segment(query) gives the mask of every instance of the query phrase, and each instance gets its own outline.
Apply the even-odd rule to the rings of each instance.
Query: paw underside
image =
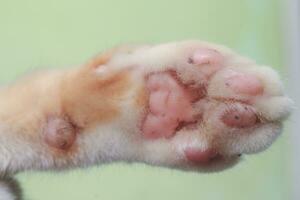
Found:
[[[259,66],[254,62],[238,55],[225,47],[199,42],[183,42],[150,47],[140,48],[120,53],[106,65],[126,65],[126,61],[121,64],[120,60],[133,62],[132,66],[137,66],[138,75],[143,77],[147,99],[143,109],[142,121],[139,125],[141,135],[144,141],[146,162],[156,164],[179,166],[202,166],[223,165],[229,165],[236,162],[241,154],[254,153],[264,150],[272,143],[281,131],[281,123],[290,113],[291,101],[283,93],[281,83],[276,73],[269,67]],[[44,132],[49,132],[48,143],[63,149],[67,149],[71,146],[75,139],[72,133],[73,127],[58,120],[50,120]]]

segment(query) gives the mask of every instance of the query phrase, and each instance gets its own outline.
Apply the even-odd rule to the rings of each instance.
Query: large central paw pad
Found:
[[[173,135],[176,129],[180,123],[185,122],[190,122],[194,121],[193,110],[191,102],[192,100],[191,96],[188,91],[175,80],[170,74],[166,73],[160,73],[158,74],[154,74],[150,76],[147,82],[147,87],[150,92],[149,105],[149,113],[146,118],[143,127],[143,132],[147,138],[169,137]]]

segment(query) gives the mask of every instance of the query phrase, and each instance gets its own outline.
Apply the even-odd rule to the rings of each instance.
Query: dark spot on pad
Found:
[[[189,64],[193,64],[194,62],[192,58],[188,58],[188,62]]]

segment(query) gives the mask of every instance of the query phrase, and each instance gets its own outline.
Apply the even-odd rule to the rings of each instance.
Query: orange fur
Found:
[[[129,74],[126,72],[119,73],[106,79],[102,79],[98,77],[93,70],[85,70],[88,68],[84,68],[77,71],[72,71],[71,73],[67,74],[63,82],[61,90],[62,104],[62,109],[66,115],[68,115],[73,123],[80,128],[89,128],[95,125],[111,121],[119,115],[119,109],[118,105],[129,86]]]
[[[137,107],[138,108],[144,107],[147,106],[148,102],[148,99],[149,95],[146,91],[144,85],[142,85],[137,91],[137,93],[135,99],[135,104]]]
[[[14,128],[16,132],[19,132],[23,134],[34,135],[40,132],[42,123],[46,120],[47,113],[57,114],[61,112],[59,107],[60,102],[58,93],[59,87],[59,82],[61,78],[62,73],[52,72],[46,73],[38,73],[34,75],[27,77],[21,81],[17,82],[12,86],[8,88],[1,91],[0,116],[0,120],[9,126]]]

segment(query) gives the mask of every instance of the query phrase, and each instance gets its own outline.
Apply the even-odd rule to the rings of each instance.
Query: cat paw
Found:
[[[70,75],[71,81],[64,83],[64,109],[73,122],[82,132],[95,130],[91,133],[80,133],[77,138],[83,152],[89,150],[89,154],[112,160],[132,160],[144,162],[154,165],[165,166],[177,168],[209,171],[226,169],[239,161],[242,154],[256,153],[264,150],[271,145],[281,132],[283,122],[291,112],[292,102],[284,93],[281,82],[276,72],[269,67],[260,66],[253,61],[237,54],[225,47],[208,43],[196,41],[189,41],[151,46],[128,46],[104,53],[89,63],[76,73]],[[58,139],[47,143],[60,147],[60,137],[52,137]]]
[[[269,147],[281,132],[282,122],[290,114],[292,102],[283,92],[281,82],[276,73],[270,67],[259,66],[254,62],[238,55],[225,47],[199,42],[184,42],[150,47],[133,53],[131,61],[135,59],[135,63],[145,75],[145,90],[147,91],[148,99],[145,104],[145,110],[140,128],[145,142],[146,150],[144,156],[147,157],[146,162],[154,164],[181,167],[190,167],[198,169],[214,170],[226,168],[236,163],[242,154],[248,154],[260,152]]]

